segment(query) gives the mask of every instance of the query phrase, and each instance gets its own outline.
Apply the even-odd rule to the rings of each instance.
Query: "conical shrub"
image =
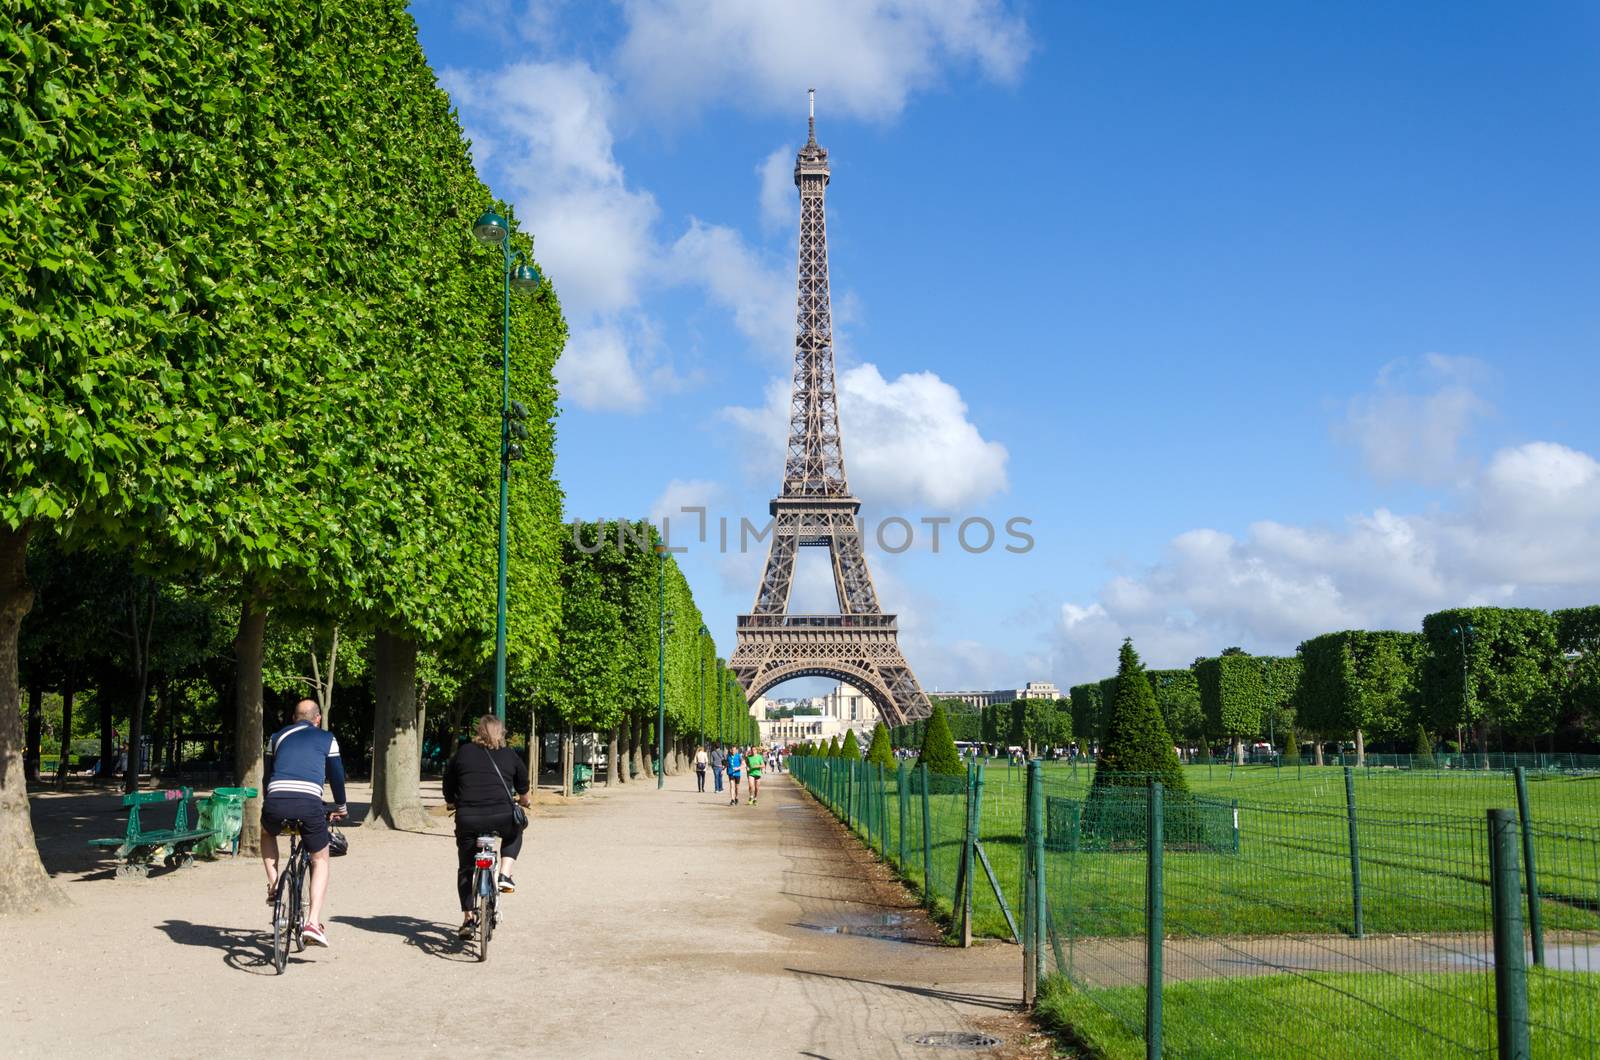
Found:
[[[1121,647],[1115,698],[1110,711],[1105,738],[1095,772],[1095,786],[1144,786],[1152,779],[1159,780],[1168,791],[1187,793],[1188,787],[1170,737],[1131,639],[1126,639]],[[1124,680],[1132,675],[1138,680]]]
[[[1436,763],[1433,755],[1432,742],[1424,725],[1418,723],[1416,730],[1416,740],[1413,755],[1413,768],[1435,768]]]
[[[844,742],[841,746],[840,757],[852,762],[860,762],[861,756],[859,744],[854,729],[849,729],[846,734]]]
[[[894,759],[889,730],[881,721],[875,726],[867,757],[868,761],[881,766],[886,770],[892,770],[894,766]]]
[[[926,725],[918,765],[927,765],[928,773],[951,776],[965,776],[966,768],[958,754],[942,705],[935,705]]]

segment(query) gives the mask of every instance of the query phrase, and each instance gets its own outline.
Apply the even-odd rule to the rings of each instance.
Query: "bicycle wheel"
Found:
[[[273,909],[272,938],[272,961],[276,974],[282,974],[286,967],[289,945],[290,919],[289,880],[286,874],[280,876],[277,883]]]
[[[486,961],[493,932],[493,905],[494,883],[489,872],[479,870],[476,875],[476,901],[478,956],[479,962]]]
[[[302,929],[304,925],[304,894],[306,871],[306,859],[303,853],[298,853],[292,862],[292,911],[291,915],[292,941],[296,953],[304,952],[305,944]]]

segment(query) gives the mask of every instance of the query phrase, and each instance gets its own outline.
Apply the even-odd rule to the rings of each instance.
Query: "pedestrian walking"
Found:
[[[706,789],[705,785],[706,773],[709,763],[709,756],[703,744],[696,751],[694,762],[698,791],[703,794]]]
[[[710,766],[713,772],[714,784],[714,791],[719,794],[724,790],[723,777],[727,760],[727,754],[720,744],[713,748],[710,755]]]
[[[727,761],[727,773],[732,793],[729,805],[737,805],[739,801],[741,777],[744,766],[744,757],[739,747],[735,746],[730,751]]]

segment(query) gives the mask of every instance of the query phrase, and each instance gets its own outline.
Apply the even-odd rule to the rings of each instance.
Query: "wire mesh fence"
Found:
[[[1013,938],[1024,946],[1024,995],[1110,1056],[1391,1056],[1486,1055],[1600,1058],[1600,777],[1569,771],[1437,771],[1311,767],[1300,769],[1191,767],[1184,772],[1189,791],[1161,789],[1155,813],[1148,777],[1095,787],[1092,768],[1062,764],[971,764],[965,776],[937,776],[904,764],[892,769],[834,759],[795,759],[795,776],[907,880],[956,935]]]

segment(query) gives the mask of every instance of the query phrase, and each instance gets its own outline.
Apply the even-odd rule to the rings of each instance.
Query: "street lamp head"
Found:
[[[505,219],[493,211],[485,211],[474,224],[472,229],[474,237],[483,243],[493,245],[501,244],[507,237],[509,233],[509,225]]]
[[[519,265],[512,272],[510,281],[513,288],[523,294],[531,294],[538,290],[541,280],[538,271],[529,265]]]

